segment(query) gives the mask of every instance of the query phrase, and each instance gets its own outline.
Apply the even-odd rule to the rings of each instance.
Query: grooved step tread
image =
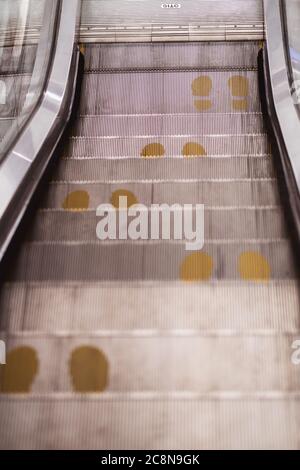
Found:
[[[276,174],[274,170],[272,159],[268,156],[250,157],[246,158],[242,157],[210,158],[205,156],[197,158],[174,158],[120,159],[84,159],[80,160],[72,159],[68,159],[60,161],[57,170],[53,175],[53,180],[58,182],[61,181],[72,182],[76,181],[83,182],[101,181],[106,183],[110,181],[158,181],[180,181],[184,180],[195,181],[237,179],[257,179],[275,178]],[[176,202],[181,203],[180,199]]]
[[[96,398],[79,396],[67,398],[46,397],[42,399],[15,399],[3,397],[0,401],[0,410],[3,424],[0,430],[1,448],[60,449],[178,449],[299,449],[298,433],[299,413],[299,398],[291,396],[262,400],[255,398],[245,398],[224,400],[202,399],[190,401],[184,398],[174,399],[154,400],[151,396],[143,400],[133,400]],[[50,425],[41,427],[41,420]],[[130,432],[127,431],[130,422]]]
[[[177,43],[153,43],[150,48],[148,44],[125,44],[89,44],[85,45],[85,70],[101,72],[106,70],[115,71],[160,69],[164,70],[173,69],[189,69],[194,68],[199,69],[216,69],[223,68],[240,69],[257,68],[257,55],[259,48],[259,41],[237,42],[223,42],[221,47],[219,42],[190,42],[189,44]]]
[[[177,392],[210,393],[231,391],[244,392],[299,392],[300,399],[300,375],[298,369],[292,362],[292,345],[300,331],[288,334],[277,333],[269,335],[242,334],[226,332],[217,332],[204,336],[200,331],[185,335],[181,332],[141,332],[133,329],[127,336],[117,335],[113,332],[82,332],[80,336],[67,332],[60,334],[37,331],[32,334],[24,332],[18,333],[0,334],[9,349],[17,348],[23,345],[36,351],[39,368],[33,379],[31,386],[31,395],[38,393],[68,392],[79,391],[76,384],[86,375],[72,363],[74,355],[79,347],[93,347],[102,351],[103,363],[99,361],[99,388],[95,383],[95,392],[151,392],[157,396],[162,392]],[[92,369],[97,365],[97,357],[90,355],[90,365]],[[82,364],[87,368],[88,364],[85,359]]]
[[[161,136],[186,136],[206,134],[232,134],[234,135],[264,133],[264,125],[261,113],[236,113],[224,113],[186,114],[167,114],[157,115],[153,114],[145,115],[106,115],[83,116],[78,118],[71,132],[71,136],[82,136],[86,138],[106,136],[114,137],[135,136],[141,137],[142,136],[156,137]]]
[[[258,209],[236,209],[224,210],[225,209],[214,210],[204,209],[204,233],[206,241],[212,240],[219,240],[264,239],[273,239],[288,238],[288,232],[286,226],[286,222],[281,208],[266,208],[262,210]],[[37,216],[30,229],[27,240],[36,241],[96,241],[96,227],[100,218],[96,216],[96,211],[40,211]],[[171,240],[175,234],[171,231]],[[117,230],[119,230],[119,224],[117,220]],[[160,229],[160,237],[163,236]],[[178,204],[182,203],[178,199]]]
[[[116,181],[71,182],[65,181],[51,183],[40,202],[40,208],[64,208],[67,201],[67,207],[72,208],[72,202],[69,206],[70,194],[80,194],[79,201],[75,201],[74,209],[87,208],[96,209],[101,202],[109,202],[115,191],[124,190],[130,191],[137,201],[148,206],[152,203],[162,204],[166,203],[171,205],[179,201],[189,204],[201,203],[209,207],[215,206],[220,207],[276,206],[281,204],[278,189],[278,181],[274,178],[236,180],[238,179],[216,180],[182,181],[178,179],[171,181],[158,182],[154,183],[150,180],[139,181],[139,180],[123,181],[121,174]]]
[[[94,281],[98,280],[117,281],[160,280],[161,282],[181,279],[185,281],[198,280],[238,279],[254,272],[255,279],[265,281],[269,279],[296,279],[298,275],[293,260],[293,253],[288,239],[272,239],[252,240],[217,240],[205,241],[204,251],[191,253],[185,250],[185,242],[179,241],[117,241],[109,240],[105,242],[96,241],[82,242],[33,242],[24,244],[16,261],[13,272],[7,273],[8,279],[19,281]],[[240,264],[243,259],[242,268]]]
[[[47,332],[64,331],[77,332],[111,330],[117,332],[131,333],[135,329],[164,334],[165,330],[183,330],[183,334],[198,330],[204,334],[212,334],[220,330],[231,332],[250,334],[272,334],[296,331],[300,329],[300,300],[299,281],[294,280],[261,282],[231,281],[220,280],[208,283],[156,282],[137,281],[133,282],[58,282],[17,282],[4,284],[0,297],[0,330],[9,332],[34,331],[43,330]]]
[[[191,113],[207,111],[219,113],[244,111],[251,112],[261,112],[258,88],[257,71],[221,71],[165,72],[148,73],[138,72],[118,73],[84,74],[82,89],[83,96],[79,108],[81,115],[102,114],[136,114],[157,113],[161,114],[174,113]]]
[[[159,152],[160,157],[163,151],[164,157],[179,156],[201,152],[201,147],[207,156],[238,156],[265,155],[271,153],[271,148],[266,134],[258,134],[254,135],[217,135],[213,136],[207,135],[198,135],[181,137],[177,136],[168,137],[162,136],[158,136],[153,139],[146,137],[128,137],[130,136],[112,138],[102,137],[94,138],[74,137],[69,139],[64,150],[64,158],[106,158],[110,157],[114,158],[139,157],[145,154],[149,156],[155,156]]]

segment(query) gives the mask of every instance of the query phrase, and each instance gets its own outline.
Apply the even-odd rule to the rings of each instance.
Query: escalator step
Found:
[[[80,106],[80,111],[82,115],[100,114],[104,115],[117,114],[146,114],[191,113],[205,111],[225,113],[245,111],[250,112],[260,112],[260,106],[256,71],[227,71],[219,72],[209,70],[204,72],[160,72],[146,73],[142,72],[114,73],[90,73],[85,75],[82,86],[83,96]]]
[[[1,448],[15,449],[17,441],[19,449],[96,449],[194,449],[298,449],[299,396],[288,392],[279,394],[267,393],[248,395],[230,393],[203,396],[187,399],[188,394],[182,393],[179,397],[171,393],[156,399],[151,393],[142,397],[115,395],[95,395],[90,398],[71,395],[46,395],[39,398],[3,396],[0,400],[0,410],[3,425],[0,430]],[[41,430],[41,420],[48,425]]]
[[[277,207],[269,208],[242,208],[234,209],[214,208],[210,210],[206,209],[204,215],[205,241],[214,240],[268,239],[279,239],[288,237],[285,220],[281,208]],[[34,241],[96,241],[96,226],[99,220],[94,210],[86,211],[71,211],[57,210],[51,211],[47,210],[39,212],[32,226],[28,235],[28,240]],[[171,231],[171,240],[174,235]],[[119,230],[119,225],[117,222],[117,230]]]
[[[205,241],[205,251],[191,253],[186,251],[184,242],[167,242],[144,241],[122,242],[109,240],[105,242],[33,242],[24,244],[10,280],[23,281],[90,281],[98,280],[117,281],[157,280],[164,281],[177,280],[181,278],[185,281],[208,281],[208,280],[249,278],[255,281],[266,281],[270,279],[297,279],[297,272],[293,263],[293,255],[289,241],[285,239],[223,240]]]
[[[120,137],[131,136],[132,138],[144,136],[158,137],[161,136],[198,136],[204,134],[216,135],[225,134],[225,135],[232,134],[234,135],[247,134],[251,135],[264,132],[264,126],[261,113],[235,113],[230,114],[226,113],[205,113],[205,120],[201,114],[194,114],[144,115],[113,115],[85,116],[78,118],[71,135],[91,138],[108,136],[115,137]]]
[[[145,159],[141,158],[113,159],[68,159],[61,161],[57,170],[53,177],[54,182],[88,182],[99,181],[108,183],[111,181],[132,181],[139,182],[146,181],[150,182],[175,181],[182,181],[191,182],[196,181],[227,180],[225,179],[234,180],[249,179],[256,180],[276,177],[271,156],[247,157],[231,157],[200,158],[149,158]],[[185,202],[178,200],[178,203]]]
[[[173,69],[218,69],[222,68],[241,69],[257,69],[257,54],[260,46],[259,42],[244,41],[244,42],[235,41],[236,42],[216,42],[206,43],[196,42],[187,44],[181,43],[152,43],[150,48],[148,44],[137,43],[107,44],[86,44],[85,49],[85,68],[86,72],[92,71],[119,70],[125,71],[130,70],[160,69],[164,70]]]
[[[105,158],[112,157],[119,158],[147,156],[165,156],[163,157],[186,155],[201,155],[204,151],[207,156],[213,156],[217,155],[226,156],[240,156],[263,155],[269,154],[271,150],[267,135],[258,133],[251,135],[214,135],[174,136],[170,137],[162,136],[157,136],[154,140],[148,137],[99,137],[92,138],[76,137],[70,138],[64,152],[65,158],[94,158],[92,157]]]
[[[238,180],[234,179],[209,181],[205,180],[198,182],[189,181],[187,185],[184,181],[168,181],[154,184],[150,181],[138,182],[140,181],[122,182],[120,173],[119,181],[105,182],[52,182],[47,189],[46,194],[39,204],[44,208],[92,209],[96,209],[99,204],[111,201],[112,196],[121,190],[129,191],[128,196],[132,195],[133,199],[148,206],[152,203],[159,204],[163,203],[172,204],[179,202],[187,204],[204,204],[209,208],[214,206],[221,207],[276,206],[280,205],[277,180],[273,178],[259,179],[248,179]],[[71,196],[75,196],[74,201]]]
[[[31,392],[32,398],[39,393],[58,393],[78,391],[75,374],[79,375],[83,371],[70,369],[71,358],[77,348],[92,347],[101,351],[103,360],[99,359],[99,381],[94,384],[94,391],[102,392],[131,394],[139,390],[141,395],[151,393],[154,399],[162,393],[173,392],[201,393],[225,392],[229,390],[237,390],[241,393],[288,391],[296,393],[300,385],[300,377],[291,360],[291,345],[297,338],[298,331],[286,335],[274,332],[258,334],[240,333],[233,331],[200,333],[196,331],[191,332],[145,331],[117,333],[119,332],[83,332],[79,335],[68,332],[59,334],[36,331],[32,334],[16,333],[6,335],[6,344],[9,349],[22,347],[26,334],[26,347],[38,352],[39,364],[48,366],[40,368]],[[7,382],[3,384],[4,392],[11,389],[13,384]],[[94,356],[90,355],[90,368],[94,366]],[[247,364],[247,367],[237,367],[237,364]]]
[[[299,282],[294,280],[261,282],[233,281],[218,280],[209,283],[155,282],[138,281],[134,282],[55,282],[20,282],[4,284],[0,297],[0,331],[6,332],[37,331],[51,332],[68,331],[75,333],[108,330],[127,333],[142,330],[146,333],[148,329],[162,334],[166,331],[189,330],[186,334],[197,332],[204,334],[212,334],[217,331],[251,334],[275,333],[279,334],[294,333],[300,329],[299,318],[300,305]]]

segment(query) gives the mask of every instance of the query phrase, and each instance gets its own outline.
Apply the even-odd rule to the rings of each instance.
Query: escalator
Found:
[[[280,191],[282,177],[277,167],[274,148],[269,139],[260,101],[257,56],[264,43],[253,39],[245,41],[92,42],[80,46],[85,61],[81,90],[75,114],[60,145],[54,153],[55,160],[39,192],[36,208],[24,224],[5,265],[0,298],[0,330],[7,349],[6,365],[0,365],[0,448],[58,449],[232,449],[299,448],[300,396],[300,374],[292,359],[292,346],[299,337],[300,292],[297,259],[287,215],[286,202]],[[128,206],[159,204],[204,204],[205,240],[203,250],[187,251],[182,240],[97,240],[97,206],[109,203],[119,211],[119,196],[127,197]]]

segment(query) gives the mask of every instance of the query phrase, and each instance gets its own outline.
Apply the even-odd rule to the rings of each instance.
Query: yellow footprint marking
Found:
[[[76,392],[84,393],[101,392],[107,387],[108,381],[108,373],[109,365],[106,356],[98,348],[86,345],[79,347],[73,350],[71,356],[69,363],[69,368],[73,387]]]
[[[263,49],[264,45],[264,41],[260,40],[258,44],[258,48],[259,50]]]
[[[193,253],[187,256],[183,261],[180,268],[180,276],[181,280],[186,281],[206,281],[210,279],[212,275],[213,269],[213,260],[211,256],[204,252],[196,252],[198,253]]]
[[[240,255],[239,260],[239,272],[242,279],[252,281],[266,281],[270,279],[271,271],[270,266],[268,262],[263,255],[258,252],[248,251],[250,252],[245,252]]]
[[[204,148],[199,144],[195,142],[189,142],[185,144],[182,150],[182,155],[186,157],[205,156],[206,154],[206,152]]]
[[[191,86],[193,96],[202,97],[201,99],[193,101],[195,108],[199,111],[204,111],[210,109],[212,105],[211,99],[202,99],[209,96],[212,89],[212,79],[208,76],[202,76],[194,79]]]
[[[198,112],[199,111],[205,111],[210,109],[212,105],[211,101],[209,100],[195,100],[194,103],[194,105]]]
[[[210,77],[208,76],[202,76],[195,78],[192,83],[192,88],[193,96],[204,96],[208,97],[210,95],[212,88],[212,81]]]
[[[23,346],[11,350],[7,355],[6,364],[0,366],[0,391],[3,393],[29,393],[33,382],[39,367],[39,363],[36,351],[32,348],[27,346]]]
[[[241,75],[237,75],[229,78],[228,83],[233,99],[232,104],[233,109],[239,111],[244,111],[248,109],[248,100],[247,98],[249,94],[249,79]]]
[[[65,199],[62,206],[65,210],[74,211],[82,211],[88,209],[89,205],[89,195],[86,191],[80,190],[76,191],[74,191],[69,193]]]
[[[127,197],[127,207],[129,207],[133,205],[138,203],[138,201],[135,195],[131,191],[124,189],[120,189],[113,192],[110,201],[112,205],[116,208],[119,208],[119,198],[123,196],[123,197]]]
[[[160,157],[165,155],[165,149],[163,145],[159,143],[152,143],[148,144],[142,149],[141,154],[142,157]]]

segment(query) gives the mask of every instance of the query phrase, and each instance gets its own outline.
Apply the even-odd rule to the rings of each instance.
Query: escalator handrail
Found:
[[[39,36],[33,69],[28,89],[26,94],[26,98],[21,111],[15,119],[3,137],[0,144],[0,164],[5,159],[19,138],[23,129],[37,108],[43,95],[51,66],[51,59],[55,45],[55,34],[60,11],[60,0],[47,0],[44,7],[43,21]]]
[[[284,28],[284,19],[282,16],[282,10],[283,4],[281,0],[264,0],[264,4],[266,28],[266,35],[267,41],[264,65],[265,69],[265,80],[271,96],[267,97],[269,118],[276,140],[282,167],[285,184],[288,194],[289,202],[299,240],[300,240],[300,122],[297,107],[292,96],[286,50],[288,46],[286,43],[286,32]]]
[[[75,93],[77,75],[79,59],[79,51],[76,45],[79,25],[81,0],[60,0],[60,13],[56,31],[55,46],[50,73],[40,103],[19,135],[18,139],[5,158],[0,167],[0,262],[3,257],[10,242],[25,212],[37,186],[48,164],[70,116],[70,112]]]

